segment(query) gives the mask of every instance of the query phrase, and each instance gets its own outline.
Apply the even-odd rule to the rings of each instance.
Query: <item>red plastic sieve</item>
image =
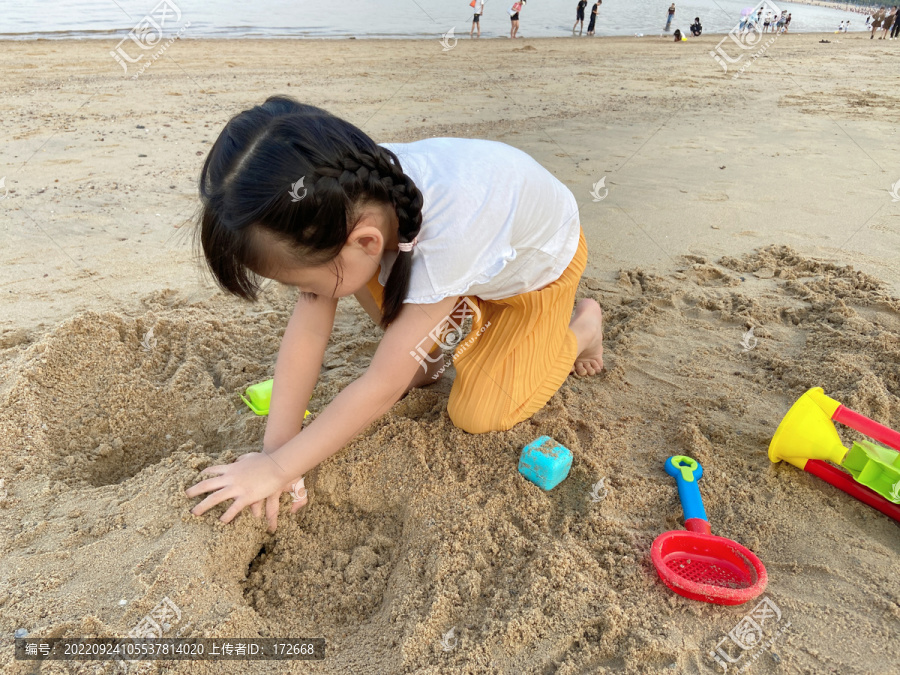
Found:
[[[727,538],[712,535],[699,492],[698,482],[703,472],[699,463],[689,457],[678,456],[667,459],[665,471],[677,479],[687,530],[668,531],[657,537],[651,548],[651,558],[663,582],[673,591],[687,598],[718,604],[733,605],[745,603],[761,594],[767,585],[767,573],[762,563],[749,549]]]

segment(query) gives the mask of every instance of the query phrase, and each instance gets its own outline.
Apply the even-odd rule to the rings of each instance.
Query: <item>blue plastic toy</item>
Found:
[[[518,470],[527,479],[542,489],[549,491],[567,477],[572,464],[572,452],[548,436],[541,436],[523,448],[519,461]]]
[[[703,468],[697,461],[685,456],[674,456],[667,459],[664,466],[666,473],[675,478],[687,528],[692,531],[701,531],[707,534],[711,534],[710,528],[699,488],[698,481],[703,475]],[[687,526],[687,521],[699,521],[696,527]]]

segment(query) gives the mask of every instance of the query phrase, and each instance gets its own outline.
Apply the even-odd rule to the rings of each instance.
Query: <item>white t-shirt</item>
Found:
[[[576,199],[570,190],[528,154],[504,143],[484,140],[449,138],[432,138],[404,144],[382,144],[397,155],[403,169],[423,194],[423,221],[413,253],[409,287],[405,303],[430,304],[447,297],[469,295],[488,300],[497,300],[539,289],[559,278],[573,258],[577,249],[581,229]],[[398,252],[386,251],[382,258],[379,282],[385,284]]]
[[[476,0],[476,3],[474,9],[474,13],[479,14],[483,14],[485,0]]]

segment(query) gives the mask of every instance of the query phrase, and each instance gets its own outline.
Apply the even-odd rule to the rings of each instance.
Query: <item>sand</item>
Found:
[[[791,401],[812,385],[892,427],[900,427],[900,208],[887,191],[900,176],[896,163],[898,100],[889,77],[864,79],[893,55],[888,43],[847,36],[820,46],[821,36],[787,35],[734,81],[707,54],[719,38],[676,45],[654,39],[464,41],[443,54],[439,42],[180,41],[135,82],[107,55],[112,44],[93,42],[7,43],[0,59],[5,78],[2,225],[0,341],[0,631],[8,638],[21,627],[32,637],[122,636],[166,597],[180,609],[165,636],[326,637],[328,658],[321,662],[155,662],[145,672],[196,673],[722,673],[712,655],[718,645],[751,673],[899,673],[898,524],[794,467],[769,463],[764,450]],[[349,118],[379,140],[403,141],[438,134],[498,139],[529,151],[570,186],[579,200],[591,256],[578,296],[598,299],[606,314],[606,372],[595,378],[568,381],[539,414],[509,431],[472,436],[452,427],[445,409],[454,369],[434,387],[414,391],[309,476],[310,504],[291,518],[286,497],[275,535],[246,513],[227,526],[216,521],[222,507],[196,519],[183,492],[203,468],[260,448],[265,422],[245,409],[237,393],[270,374],[295,294],[273,284],[255,306],[224,297],[204,278],[189,246],[196,178],[204,154],[227,117],[277,92],[292,94]],[[706,468],[701,485],[713,531],[751,547],[769,569],[767,596],[781,615],[763,626],[767,645],[743,652],[723,639],[756,606],[720,607],[684,600],[663,587],[649,561],[650,544],[660,532],[683,527],[675,486],[661,466],[671,454],[690,454]],[[343,301],[310,409],[314,415],[366,368],[382,333],[353,301]],[[524,480],[515,467],[521,447],[543,433],[570,447],[575,458],[569,478],[548,494]],[[113,664],[56,662],[41,672],[113,672]],[[0,671],[26,674],[9,638],[0,643]],[[589,192],[604,175],[608,195],[596,203]]]

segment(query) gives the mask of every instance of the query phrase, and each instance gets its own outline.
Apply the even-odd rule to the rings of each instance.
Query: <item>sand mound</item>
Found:
[[[247,385],[268,377],[292,303],[290,293],[274,288],[254,307],[220,299],[186,307],[168,292],[148,298],[142,316],[86,313],[45,334],[0,342],[0,357],[9,367],[0,419],[0,523],[0,624],[5,632],[27,627],[31,636],[123,636],[165,596],[182,614],[164,635],[327,637],[327,660],[295,664],[290,672],[705,672],[718,667],[709,655],[751,607],[721,608],[683,600],[663,589],[647,559],[656,535],[681,526],[674,484],[660,467],[669,454],[691,454],[707,469],[701,484],[713,531],[745,543],[766,563],[771,578],[768,594],[791,625],[770,648],[759,648],[752,672],[888,672],[900,655],[886,628],[900,620],[900,585],[894,572],[900,547],[895,523],[793,467],[769,464],[764,449],[789,403],[809,386],[819,386],[851,407],[895,427],[900,426],[900,303],[876,280],[852,269],[798,256],[787,247],[771,247],[746,256],[713,261],[694,255],[671,277],[624,270],[615,281],[584,278],[580,295],[597,298],[606,310],[608,371],[597,379],[570,380],[536,417],[510,431],[472,437],[451,426],[445,410],[450,381],[411,394],[309,478],[311,504],[292,518],[283,514],[274,536],[246,512],[231,525],[217,523],[222,507],[201,518],[190,517],[182,490],[196,481],[198,470],[260,448],[265,422],[246,411],[236,395]],[[343,302],[310,410],[316,413],[365,368],[381,336],[361,309]],[[544,494],[515,471],[519,448],[542,433],[555,437],[575,454],[572,473],[556,490]],[[173,672],[248,672],[240,663],[159,663],[147,669]],[[23,672],[8,641],[0,650],[4,671]],[[254,672],[286,672],[285,663],[255,663]]]

